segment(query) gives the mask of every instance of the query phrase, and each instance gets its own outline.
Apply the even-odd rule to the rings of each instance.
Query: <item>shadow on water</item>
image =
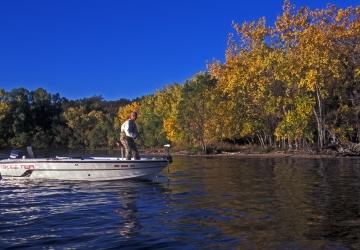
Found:
[[[156,181],[71,182],[47,181],[0,181],[0,248],[22,248],[37,249],[41,248],[112,249],[205,249],[360,249],[360,162],[356,159],[258,159],[254,158],[240,159],[175,157],[169,173],[165,170]]]

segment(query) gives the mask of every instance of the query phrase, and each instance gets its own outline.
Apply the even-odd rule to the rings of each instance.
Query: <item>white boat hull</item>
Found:
[[[85,180],[89,181],[114,180],[136,178],[141,178],[155,175],[162,171],[169,163],[166,159],[149,159],[133,160],[129,161],[118,158],[111,158],[95,157],[93,158],[80,159],[68,158],[40,159],[12,159],[0,160],[0,173],[3,179],[11,178],[36,179],[72,180]]]

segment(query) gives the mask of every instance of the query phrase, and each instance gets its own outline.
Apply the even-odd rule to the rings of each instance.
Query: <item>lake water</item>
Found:
[[[360,249],[360,159],[267,159],[245,158],[240,159],[185,157],[175,157],[169,171],[165,169],[160,177],[152,181],[71,182],[65,181],[0,181],[0,249]]]

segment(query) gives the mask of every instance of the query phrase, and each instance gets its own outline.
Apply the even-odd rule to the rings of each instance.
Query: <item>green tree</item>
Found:
[[[166,134],[164,130],[162,117],[158,115],[155,111],[155,101],[156,97],[151,95],[143,98],[140,102],[141,110],[138,121],[141,144],[147,148],[152,147],[156,147],[164,145],[167,141]]]
[[[203,152],[207,152],[209,144],[214,140],[212,131],[211,122],[210,122],[213,115],[213,105],[211,105],[212,98],[211,97],[211,92],[217,82],[207,73],[204,74],[198,74],[190,80],[186,81],[182,90],[181,100],[179,103],[178,121],[178,125],[184,133],[187,142],[191,145],[200,146]]]

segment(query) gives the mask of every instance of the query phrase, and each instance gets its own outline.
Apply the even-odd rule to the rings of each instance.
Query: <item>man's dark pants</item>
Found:
[[[120,136],[120,140],[125,149],[125,156],[127,160],[131,160],[132,155],[134,154],[134,158],[137,160],[140,159],[139,153],[137,147],[133,138],[131,137],[125,136],[127,135],[123,132],[121,132]]]

